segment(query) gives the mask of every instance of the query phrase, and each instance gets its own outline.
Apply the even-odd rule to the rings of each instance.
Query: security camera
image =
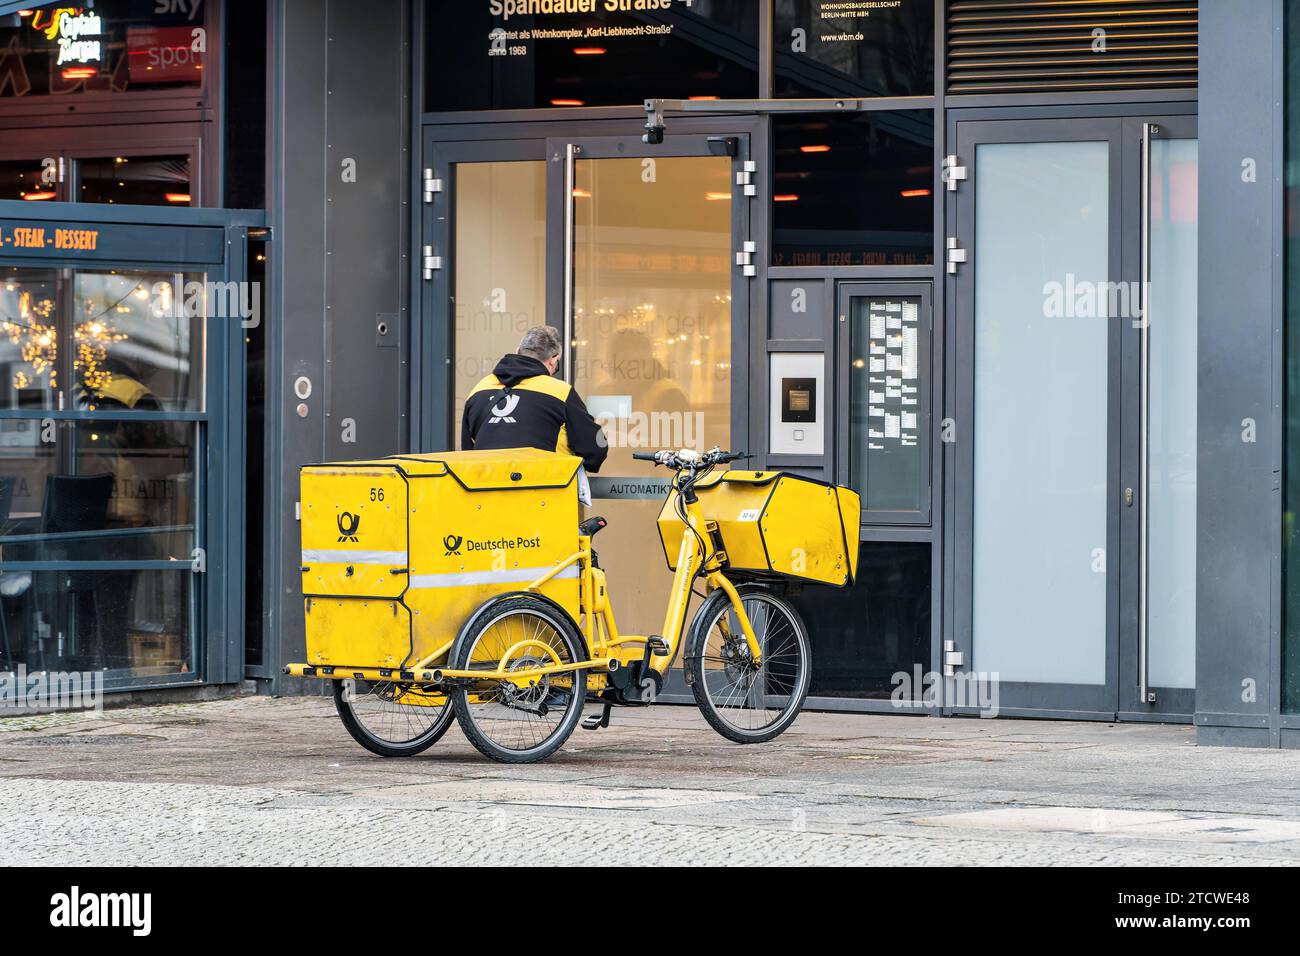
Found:
[[[647,117],[642,140],[646,144],[656,145],[664,143],[665,124],[663,116],[662,101],[654,99],[645,99],[644,106]]]

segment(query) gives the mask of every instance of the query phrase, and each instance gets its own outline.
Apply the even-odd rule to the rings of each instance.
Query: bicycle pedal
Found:
[[[603,705],[601,713],[587,716],[582,719],[581,724],[582,728],[586,730],[593,730],[605,728],[609,726],[609,722],[611,710],[611,706],[607,703]]]
[[[654,656],[666,656],[670,649],[668,644],[661,636],[650,636],[647,641],[647,646],[652,652]]]

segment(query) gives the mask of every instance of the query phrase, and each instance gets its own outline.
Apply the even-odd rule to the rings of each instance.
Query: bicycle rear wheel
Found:
[[[572,670],[535,677],[489,677],[454,687],[452,695],[458,721],[467,738],[484,755],[503,763],[532,763],[552,755],[571,735],[583,713],[586,683],[586,670]],[[566,613],[550,602],[537,597],[524,595],[502,598],[479,614],[451,651],[452,669],[523,674],[547,666],[572,664],[587,659],[581,636]]]
[[[811,663],[809,642],[801,617],[787,602],[761,587],[743,586],[737,590],[762,652],[762,662],[755,665],[738,618],[725,592],[717,589],[702,605],[694,621],[686,659],[687,675],[697,704],[709,724],[724,737],[739,743],[756,743],[771,740],[789,728],[799,714],[808,693]]]
[[[345,727],[354,740],[373,753],[388,757],[413,756],[426,750],[439,740],[450,726],[455,714],[450,701],[444,696],[430,694],[410,685],[383,681],[349,680],[334,681],[334,697],[336,709]]]

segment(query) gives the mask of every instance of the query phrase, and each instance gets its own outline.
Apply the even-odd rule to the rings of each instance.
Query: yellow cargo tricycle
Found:
[[[355,741],[380,756],[418,755],[437,741],[455,718],[474,747],[490,758],[511,764],[538,761],[554,753],[576,728],[589,701],[602,707],[582,723],[588,730],[608,726],[611,706],[647,706],[659,696],[685,637],[684,678],[705,718],[722,735],[741,744],[771,740],[793,724],[809,691],[810,647],[803,621],[781,592],[787,583],[803,581],[846,586],[856,572],[859,499],[854,491],[782,472],[719,470],[742,456],[715,449],[702,454],[687,450],[635,454],[674,473],[658,524],[664,556],[674,573],[661,635],[639,636],[619,633],[592,540],[606,522],[597,516],[580,522],[577,486],[580,459],[529,449],[429,454],[303,467],[301,479],[302,573],[308,662],[287,665],[289,675],[332,680],[338,714]],[[686,633],[687,611],[699,580],[704,598]]]

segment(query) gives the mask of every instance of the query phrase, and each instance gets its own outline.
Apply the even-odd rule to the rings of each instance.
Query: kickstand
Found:
[[[611,710],[611,705],[607,702],[603,704],[602,712],[598,715],[591,715],[583,718],[581,726],[587,730],[593,730],[607,728],[609,725]]]

